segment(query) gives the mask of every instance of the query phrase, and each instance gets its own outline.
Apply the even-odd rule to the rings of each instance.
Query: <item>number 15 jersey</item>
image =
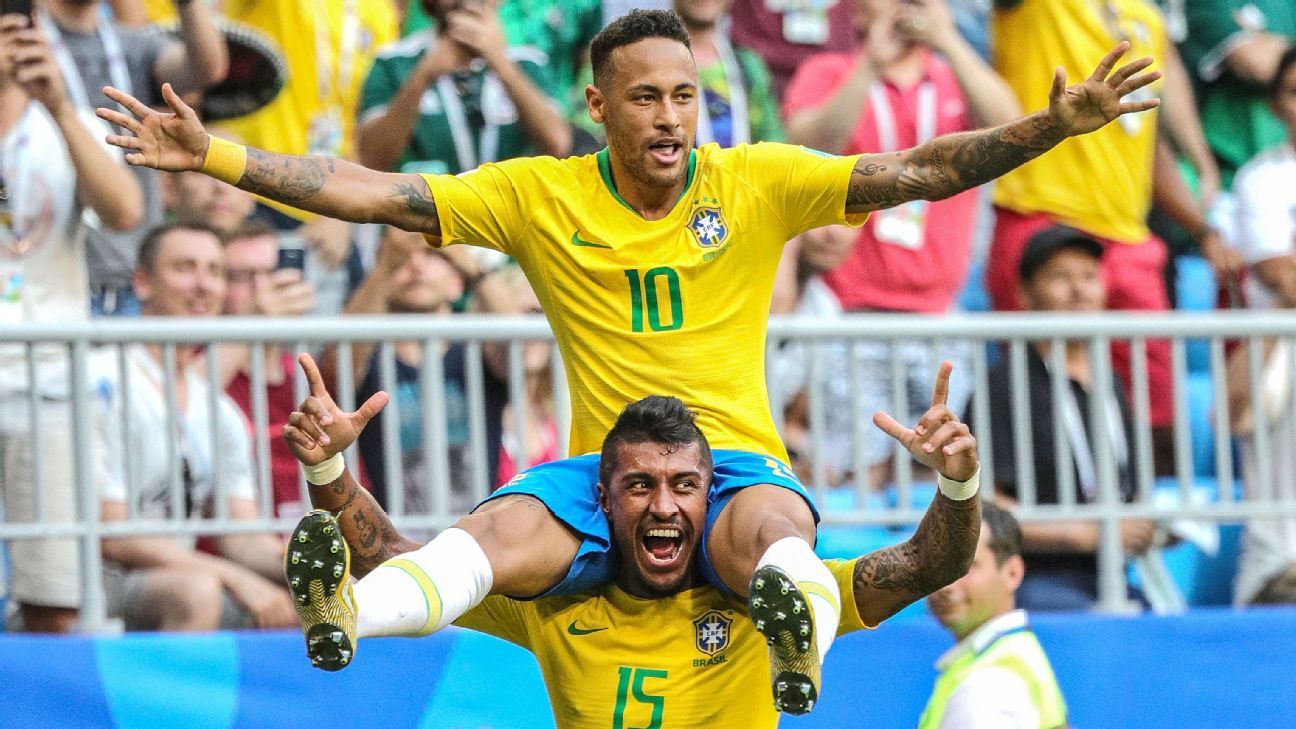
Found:
[[[834,157],[795,146],[765,143],[724,149],[712,144],[691,152],[685,189],[668,215],[652,222],[639,216],[617,195],[607,152],[562,160],[546,157],[522,158],[485,166],[457,176],[424,176],[435,198],[441,223],[441,244],[466,243],[500,250],[517,260],[529,279],[554,331],[567,371],[572,403],[571,453],[596,452],[624,405],[652,394],[676,395],[699,414],[698,423],[713,447],[757,451],[786,461],[787,456],[771,418],[765,383],[765,335],[773,283],[784,242],[809,229],[835,223],[862,225],[867,215],[845,215],[845,196],[856,157]]]

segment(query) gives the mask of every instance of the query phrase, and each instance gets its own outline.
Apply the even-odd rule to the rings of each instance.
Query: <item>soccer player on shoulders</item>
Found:
[[[652,395],[625,407],[602,443],[598,492],[601,517],[608,521],[620,564],[614,581],[581,594],[525,600],[492,595],[457,618],[454,624],[503,638],[533,652],[542,671],[558,727],[752,728],[776,726],[779,716],[766,697],[767,651],[759,630],[763,623],[796,621],[810,606],[795,600],[782,619],[769,607],[792,587],[781,579],[754,579],[749,606],[730,593],[708,584],[701,572],[700,556],[714,456],[694,414],[678,398]],[[941,489],[911,540],[853,560],[829,560],[825,565],[844,600],[838,634],[874,627],[921,595],[964,575],[977,548],[982,502],[974,490],[978,468],[976,441],[945,404],[951,367],[947,361],[937,375],[931,406],[911,430],[883,413],[874,416],[879,428],[901,441],[914,456],[937,471]],[[350,599],[349,570],[362,577],[353,589],[358,595],[396,569],[418,576],[423,568],[398,550],[419,547],[397,534],[382,511],[345,470],[338,481],[348,493],[347,506],[337,512],[313,511],[301,522],[290,540],[287,571],[300,604],[347,604]],[[359,413],[343,413],[328,395],[309,355],[300,355],[312,393],[301,405],[283,436],[296,457],[310,468],[349,446],[377,407],[363,407]],[[339,526],[359,515],[392,535],[383,566],[365,575],[366,567],[351,560]],[[368,601],[358,603],[362,633],[374,609]],[[424,634],[438,627],[430,622],[411,634]],[[336,596],[330,603],[318,600],[318,593]]]
[[[276,155],[210,137],[189,107],[164,86],[171,114],[157,113],[116,88],[105,92],[131,113],[100,108],[99,115],[129,131],[108,140],[126,149],[128,163],[170,170],[200,170],[246,190],[323,215],[358,222],[380,222],[423,233],[431,245],[467,243],[500,250],[518,261],[532,283],[556,335],[572,394],[572,452],[589,454],[530,469],[457,523],[457,537],[433,540],[413,557],[440,600],[427,606],[419,581],[402,572],[365,599],[401,607],[371,634],[408,631],[430,621],[447,624],[489,594],[520,596],[572,594],[609,582],[614,566],[606,520],[598,507],[596,449],[623,405],[660,390],[673,392],[699,413],[699,424],[718,449],[698,565],[710,584],[746,597],[755,578],[783,579],[796,585],[780,604],[800,600],[812,606],[809,648],[767,624],[776,705],[792,714],[808,711],[817,694],[819,665],[836,632],[841,605],[836,583],[812,550],[817,514],[788,462],[769,411],[764,374],[764,337],[772,285],[782,244],[805,230],[833,223],[862,224],[869,211],[917,199],[940,199],[985,182],[1038,156],[1068,137],[1095,130],[1123,114],[1151,109],[1157,100],[1120,101],[1159,76],[1146,58],[1112,70],[1128,46],[1119,44],[1084,82],[1067,88],[1061,71],[1054,76],[1049,108],[998,128],[939,137],[912,150],[838,158],[785,144],[693,147],[698,115],[698,81],[687,34],[674,13],[638,10],[610,24],[590,44],[595,83],[585,89],[590,117],[605,126],[610,147],[597,154],[561,160],[545,157],[508,160],[456,176],[381,173],[338,159]],[[306,622],[308,652],[317,666],[336,670],[347,664],[356,636]],[[387,535],[364,520],[340,525],[362,561],[378,559]],[[340,457],[307,478],[327,487],[342,469]],[[318,487],[315,506],[336,510],[346,494]],[[783,693],[778,686],[810,686],[810,692]]]

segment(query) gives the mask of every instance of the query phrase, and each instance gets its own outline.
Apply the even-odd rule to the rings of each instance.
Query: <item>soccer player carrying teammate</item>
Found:
[[[757,628],[779,618],[765,608],[792,587],[781,580],[754,579],[748,621],[748,606],[727,592],[708,585],[701,573],[699,547],[708,513],[707,495],[712,478],[713,454],[691,411],[674,397],[649,396],[624,408],[602,443],[598,492],[601,517],[608,521],[620,562],[614,582],[581,594],[524,601],[492,595],[456,619],[455,624],[504,638],[533,652],[541,667],[558,727],[774,727],[779,716],[765,696],[767,653]],[[853,560],[831,560],[825,564],[844,599],[838,634],[875,626],[923,594],[962,576],[975,554],[981,520],[980,497],[957,500],[938,494],[911,540]],[[388,569],[419,571],[420,567],[397,550],[419,546],[392,533],[383,566],[365,576],[366,566],[351,562],[339,527],[363,509],[383,531],[394,532],[386,516],[344,469],[337,484],[356,498],[335,515],[315,510],[301,521],[290,540],[287,571],[296,594],[317,605],[330,604],[310,597],[312,592],[340,595],[335,605],[347,600],[349,567],[362,577],[353,590],[359,596]],[[912,430],[879,412],[874,422],[940,475],[944,489],[971,480],[978,467],[976,441],[945,405],[951,368],[947,361],[937,376],[930,407]],[[352,444],[376,409],[363,407],[358,413],[343,413],[328,394],[309,355],[300,356],[311,390],[285,430],[284,440],[307,469]],[[358,602],[362,635],[372,606]],[[809,611],[805,602],[793,602],[788,618]],[[431,632],[430,623],[412,634]],[[669,546],[669,560],[659,556]]]
[[[500,250],[517,260],[532,283],[555,333],[572,392],[572,452],[588,454],[527,471],[409,559],[420,567],[417,578],[397,569],[371,599],[393,608],[388,623],[370,626],[376,632],[405,633],[429,621],[445,625],[490,594],[521,596],[572,594],[609,582],[614,567],[606,519],[597,506],[597,447],[623,405],[655,392],[673,392],[699,413],[699,424],[718,448],[698,566],[711,584],[744,597],[756,577],[782,578],[796,585],[780,606],[799,600],[813,607],[793,631],[810,630],[810,640],[798,640],[767,623],[776,705],[794,714],[809,710],[817,693],[819,665],[835,634],[841,603],[834,579],[812,551],[817,516],[805,491],[791,472],[769,410],[764,377],[764,336],[773,279],[783,242],[806,230],[832,223],[861,224],[869,211],[911,200],[943,198],[995,178],[1075,135],[1091,132],[1123,114],[1153,108],[1157,100],[1122,102],[1122,97],[1159,77],[1146,58],[1112,70],[1128,46],[1122,42],[1083,83],[1067,87],[1062,72],[1055,73],[1048,109],[996,128],[940,137],[911,150],[838,158],[778,143],[692,149],[698,114],[697,76],[686,33],[673,13],[640,10],[611,23],[590,44],[595,83],[586,88],[588,113],[606,128],[609,148],[595,155],[561,160],[545,157],[508,160],[456,176],[380,173],[337,159],[277,155],[211,138],[189,107],[164,85],[171,114],[160,114],[118,89],[104,91],[131,113],[100,108],[99,115],[129,131],[108,140],[127,150],[127,163],[171,170],[200,170],[255,193],[323,215],[360,222],[380,222],[423,233],[433,246],[464,242]],[[349,660],[355,635],[307,623],[308,652],[317,666],[337,670]],[[366,512],[340,524],[360,560],[376,560],[389,537]],[[341,456],[307,476],[315,485],[334,482],[342,468]],[[346,495],[318,489],[316,506],[337,510]],[[667,539],[651,558],[668,564],[680,545]],[[777,687],[806,685],[810,692],[783,694]]]

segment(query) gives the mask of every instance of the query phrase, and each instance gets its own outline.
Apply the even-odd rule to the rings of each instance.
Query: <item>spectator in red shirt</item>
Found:
[[[857,154],[901,150],[926,142],[935,136],[1006,122],[1021,114],[1012,91],[957,31],[945,0],[857,0],[853,21],[861,46],[852,53],[822,53],[804,61],[786,92],[784,111],[790,140],[836,154]],[[951,309],[968,273],[979,191],[969,191],[937,202],[918,201],[872,214],[846,260],[823,278],[846,311],[945,313]],[[934,370],[940,358],[959,357],[945,345],[940,353],[931,352],[927,344],[914,342],[895,351],[886,343],[859,347],[860,363],[865,368],[864,389],[856,403],[865,418],[875,410],[893,407],[891,357],[902,357],[906,370],[916,375]],[[893,450],[884,434],[867,442],[871,484],[881,486],[889,477],[888,457]],[[908,383],[907,403],[912,415],[920,413],[928,383],[920,378]]]

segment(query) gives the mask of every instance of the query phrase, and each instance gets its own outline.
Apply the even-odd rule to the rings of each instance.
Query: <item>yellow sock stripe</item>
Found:
[[[384,565],[394,567],[407,573],[417,582],[425,597],[428,617],[420,631],[421,636],[433,632],[442,615],[442,602],[435,584],[418,564],[410,560],[402,558],[394,558],[384,563]]]
[[[209,145],[202,164],[200,171],[208,175],[231,185],[236,185],[245,172],[247,155],[246,147],[214,136],[209,136]]]
[[[799,588],[808,595],[816,595],[822,598],[832,606],[839,616],[841,612],[840,602],[837,597],[826,587],[819,583],[811,581],[801,581],[796,583]]]

